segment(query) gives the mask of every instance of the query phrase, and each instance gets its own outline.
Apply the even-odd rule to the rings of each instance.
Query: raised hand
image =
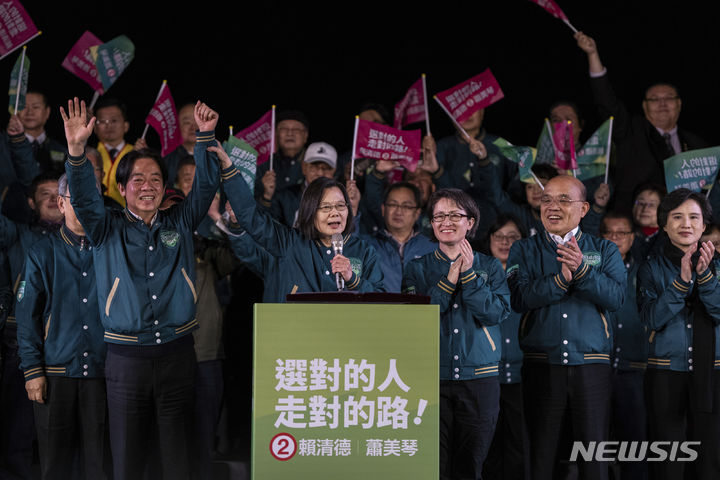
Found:
[[[346,185],[347,193],[350,201],[350,205],[352,209],[353,216],[356,216],[358,211],[359,205],[361,198],[361,193],[356,184],[356,180],[347,180]]]
[[[261,180],[263,187],[263,198],[267,201],[271,201],[274,195],[276,188],[276,173],[272,170],[268,170],[263,176]]]
[[[701,274],[705,272],[711,263],[715,252],[715,247],[713,243],[709,241],[701,243],[700,250],[700,255],[696,269],[697,274]]]
[[[10,116],[9,122],[7,128],[7,133],[12,136],[17,135],[24,133],[24,127],[18,116],[16,114]]]
[[[195,121],[198,126],[198,130],[204,132],[215,130],[219,117],[218,113],[213,110],[203,102],[198,101],[194,108],[194,115]]]
[[[601,183],[596,190],[594,194],[594,204],[599,208],[604,209],[607,205],[609,200],[610,194],[609,187],[607,183]]]
[[[487,150],[482,142],[471,137],[468,141],[469,147],[471,152],[481,160],[487,158]]]
[[[227,169],[233,164],[228,155],[222,147],[219,141],[216,140],[216,145],[207,147],[207,150],[216,153],[220,162],[222,169]]]
[[[434,175],[439,169],[439,164],[437,160],[437,147],[434,138],[430,135],[426,135],[422,141],[422,162],[418,167]]]
[[[87,112],[85,103],[76,97],[68,102],[67,114],[61,106],[60,111],[64,124],[65,134],[68,145],[68,153],[72,156],[80,156],[84,153],[84,149],[88,138],[92,135],[94,126],[96,119],[94,116],[87,120]]]
[[[597,52],[597,48],[596,43],[593,38],[580,31],[574,34],[574,38],[576,39],[578,47],[582,50],[589,55]]]

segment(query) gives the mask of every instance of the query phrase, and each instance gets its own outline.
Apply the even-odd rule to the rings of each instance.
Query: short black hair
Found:
[[[45,172],[41,173],[35,177],[33,179],[27,190],[27,196],[34,201],[36,192],[40,185],[49,182],[58,181],[60,175],[54,172],[50,171]]]
[[[537,164],[533,164],[531,168],[536,177],[545,179],[549,180],[559,175],[556,168],[551,165],[553,164],[544,163]]]
[[[635,228],[634,220],[630,214],[625,212],[614,210],[609,211],[603,216],[600,224],[599,233],[602,234],[606,233],[606,227],[605,220],[625,220],[628,224],[631,231]]]
[[[650,89],[655,88],[653,87],[663,86],[671,88],[675,91],[677,97],[680,98],[680,92],[676,85],[672,83],[665,81],[656,81],[651,84],[645,89],[643,97],[643,101],[647,101],[647,95]]]
[[[649,191],[656,193],[659,197],[661,201],[667,193],[667,191],[665,187],[659,184],[650,182],[647,182],[639,184],[633,190],[632,198],[634,203],[637,198],[642,192]]]
[[[684,188],[680,188],[668,193],[662,200],[657,211],[657,219],[659,228],[662,229],[666,226],[669,213],[673,210],[677,208],[687,200],[693,200],[699,205],[703,216],[703,224],[708,225],[713,222],[712,213],[712,209],[706,196],[702,193],[696,192],[692,190]]]
[[[552,103],[549,108],[548,113],[550,114],[555,107],[563,106],[567,106],[571,108],[574,112],[578,118],[581,127],[583,127],[584,121],[581,111],[577,103],[570,100],[562,99]]]
[[[278,112],[276,116],[276,120],[275,127],[277,127],[281,121],[288,120],[294,120],[299,122],[303,124],[306,129],[309,130],[309,119],[302,111],[298,110],[283,110]]]
[[[95,104],[93,110],[93,115],[97,116],[97,112],[103,108],[112,107],[117,107],[121,112],[123,118],[126,122],[128,117],[127,112],[127,107],[125,103],[121,100],[117,98],[113,97],[103,97],[101,96]]]
[[[518,229],[522,238],[526,238],[528,235],[526,227],[516,215],[509,213],[500,213],[489,228],[479,245],[479,250],[483,253],[489,256],[493,256],[490,247],[490,240],[492,235],[509,223],[513,223]]]
[[[388,125],[392,123],[392,119],[390,114],[387,108],[383,105],[379,103],[375,102],[365,102],[360,106],[359,113],[366,111],[373,110],[379,114],[383,120]]]
[[[421,206],[422,199],[420,190],[413,184],[407,181],[400,181],[391,184],[387,186],[384,192],[383,197],[383,204],[386,202],[388,197],[391,192],[397,189],[403,188],[407,189],[411,191],[417,207]]]
[[[154,161],[158,166],[161,172],[163,180],[167,178],[167,174],[163,159],[159,152],[153,149],[147,148],[146,149],[132,150],[120,159],[116,172],[116,183],[120,185],[126,186],[135,164],[138,159],[143,158],[148,158]]]
[[[429,200],[427,209],[428,217],[432,219],[434,208],[437,203],[443,198],[453,202],[461,209],[466,211],[468,220],[473,219],[474,221],[473,225],[468,232],[466,236],[468,240],[472,239],[477,231],[480,219],[480,212],[474,199],[468,194],[462,190],[455,188],[444,188],[436,191],[432,194]],[[438,242],[433,229],[431,232],[431,238],[434,242]]]
[[[50,106],[49,99],[48,95],[43,92],[36,90],[29,90],[25,93],[27,98],[27,95],[34,94],[40,96],[46,108]]]
[[[300,234],[307,239],[314,240],[319,238],[319,233],[315,225],[315,220],[318,208],[321,201],[326,190],[334,187],[339,188],[348,206],[346,224],[342,235],[347,235],[352,230],[353,216],[350,200],[345,187],[342,183],[333,178],[319,177],[309,184],[302,195],[298,212],[297,225]]]

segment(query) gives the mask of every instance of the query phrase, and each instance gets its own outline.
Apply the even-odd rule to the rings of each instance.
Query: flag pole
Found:
[[[229,127],[229,137],[232,137],[233,135],[233,127],[231,124]]]
[[[269,169],[271,171],[273,171],[273,160],[275,145],[275,124],[276,118],[275,116],[276,106],[272,104],[271,122],[270,145],[270,155],[269,162],[270,160]]]
[[[153,108],[155,104],[159,99],[167,83],[167,80],[163,80],[163,82],[159,91],[156,98],[155,102],[153,104]],[[145,126],[143,133],[141,137],[144,140],[149,127],[149,123],[146,123]]]
[[[22,84],[22,80],[24,65],[25,58],[27,46],[25,44],[22,51],[20,67],[18,75],[18,79],[17,83],[15,104],[14,109],[14,114],[17,115],[18,113],[19,101]]]
[[[89,111],[92,111],[93,108],[100,95],[99,91],[96,90],[91,100],[90,104],[88,108]]]
[[[574,32],[572,33],[576,33],[579,31],[568,21],[570,20],[564,19],[563,22]]]
[[[456,127],[465,137],[468,141],[468,142],[472,139],[464,129],[451,114],[437,97],[436,95],[433,97],[443,110],[453,122]]]
[[[353,140],[353,144],[351,154],[351,161],[350,180],[354,180],[354,172],[355,156],[355,152],[357,141],[357,137],[359,122],[359,117],[357,114],[355,117],[355,123]]]
[[[542,191],[543,190],[544,192],[544,187],[538,178],[532,170],[532,167],[528,169],[528,170],[535,181],[540,187]]]
[[[573,177],[577,178],[577,169],[573,168],[573,163],[577,165],[576,154],[574,142],[573,126],[572,121],[568,120],[569,133],[570,151],[570,166],[572,171]]]
[[[26,47],[26,44],[33,39],[42,34],[42,31],[38,31],[37,33],[22,43],[16,46],[4,54],[0,59],[1,60],[9,55],[22,46],[22,47]]]
[[[430,136],[431,135],[429,119],[429,111],[427,98],[426,76],[423,72],[422,77],[423,95],[425,112],[426,130],[426,135]]]
[[[549,137],[553,148],[554,155],[556,156],[557,152],[557,148],[554,141],[554,137],[553,130],[548,118],[546,116],[545,121],[545,123],[547,128]]]
[[[607,145],[606,156],[606,168],[605,172],[604,183],[607,184],[608,182],[609,167],[609,163],[611,147],[612,132],[614,116],[610,116],[609,123],[608,141]]]

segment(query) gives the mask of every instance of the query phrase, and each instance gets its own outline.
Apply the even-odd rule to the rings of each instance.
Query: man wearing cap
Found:
[[[303,183],[303,173],[300,169],[309,132],[309,123],[307,118],[302,112],[295,110],[280,111],[276,117],[276,140],[278,151],[273,154],[272,165],[272,170],[270,170],[270,161],[257,166],[255,192],[256,199],[265,207],[270,208],[273,196],[275,192],[287,186]]]
[[[316,142],[309,145],[305,151],[301,165],[301,171],[304,179],[302,183],[287,186],[278,190],[272,198],[271,207],[271,212],[274,218],[288,226],[292,227],[296,220],[302,194],[307,186],[314,180],[320,177],[333,178],[335,172],[337,160],[337,153],[334,147],[325,142]]]

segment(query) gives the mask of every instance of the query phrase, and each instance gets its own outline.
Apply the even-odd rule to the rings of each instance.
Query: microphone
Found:
[[[335,256],[336,255],[342,255],[343,249],[343,239],[342,234],[336,233],[331,236],[331,241]],[[336,284],[338,291],[342,291],[344,288],[344,279],[340,272],[336,272]]]

